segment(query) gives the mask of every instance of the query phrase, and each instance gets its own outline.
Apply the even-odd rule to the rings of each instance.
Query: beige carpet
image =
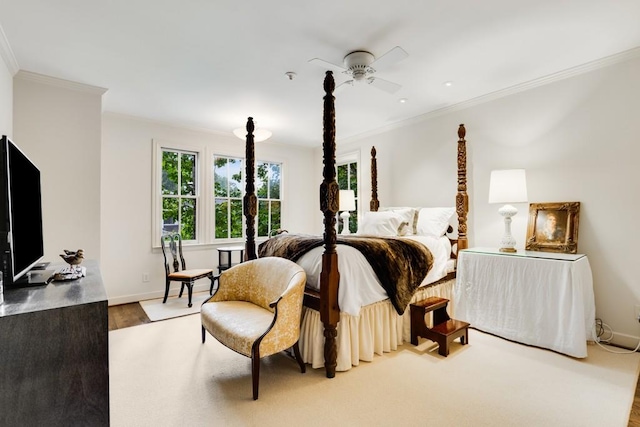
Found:
[[[259,401],[251,399],[251,375],[249,359],[228,350],[209,335],[205,344],[201,344],[199,316],[195,315],[110,332],[110,397],[112,426],[264,426],[286,425],[325,426],[517,426],[627,426],[639,370],[640,354],[620,355],[609,353],[595,345],[589,346],[589,358],[580,361],[548,351],[517,344],[470,329],[470,345],[464,346],[454,342],[450,356],[444,359],[435,352],[421,351],[427,342],[416,348],[409,345],[329,379],[325,378],[323,370],[308,369],[306,374],[301,374],[294,360],[282,353],[263,359]]]
[[[197,292],[192,294],[192,307],[188,307],[188,296],[186,290],[181,298],[174,296],[167,298],[167,302],[163,304],[163,298],[141,301],[140,304],[151,321],[163,320],[183,316],[200,312],[201,305],[210,296],[208,292]]]

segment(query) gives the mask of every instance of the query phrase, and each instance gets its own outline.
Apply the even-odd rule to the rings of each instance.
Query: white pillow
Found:
[[[449,226],[449,222],[455,211],[455,207],[439,207],[435,208],[421,208],[418,214],[417,231],[417,235],[428,235],[436,237],[444,236]]]
[[[359,225],[358,234],[360,235],[383,236],[397,236],[401,226],[406,226],[401,216],[395,212],[389,211],[384,212],[365,212]]]
[[[390,211],[396,213],[402,217],[403,222],[407,222],[407,226],[401,227],[398,233],[399,236],[406,236],[415,234],[415,229],[414,224],[417,213],[416,209],[409,207],[398,208],[394,207],[382,207],[377,211]]]

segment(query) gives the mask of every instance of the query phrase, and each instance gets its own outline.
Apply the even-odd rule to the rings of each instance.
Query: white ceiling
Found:
[[[394,96],[367,85],[349,87],[336,95],[337,140],[371,132],[437,110],[546,76],[640,46],[640,0],[391,0],[319,0],[314,2],[303,0],[99,0],[0,0],[0,23],[19,69],[109,89],[104,98],[104,110],[229,134],[235,128],[245,125],[247,116],[253,116],[259,126],[273,131],[273,142],[313,146],[322,144],[323,69],[307,62],[316,57],[337,64],[352,50],[366,50],[378,56],[400,45],[410,56],[385,70],[379,70],[376,76],[404,85]],[[298,74],[293,81],[284,76],[289,70]],[[336,73],[337,84],[348,78]]]

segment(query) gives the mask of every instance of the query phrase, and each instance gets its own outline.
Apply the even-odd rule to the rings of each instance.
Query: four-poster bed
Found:
[[[320,207],[324,217],[323,251],[319,263],[319,289],[306,288],[304,304],[305,308],[300,345],[305,362],[317,367],[324,365],[327,377],[334,377],[336,370],[346,370],[357,364],[359,360],[371,360],[374,354],[393,350],[408,337],[408,311],[403,320],[402,310],[394,309],[388,298],[362,307],[361,313],[341,313],[341,301],[339,296],[341,271],[345,273],[344,279],[348,282],[359,280],[352,279],[343,252],[350,248],[344,238],[338,238],[336,231],[336,217],[339,191],[336,176],[335,113],[333,91],[335,87],[332,72],[327,72],[324,82],[323,153],[323,181],[320,187]],[[450,242],[447,257],[455,258],[456,249],[464,249],[468,246],[466,219],[468,208],[468,197],[466,191],[466,146],[464,125],[460,125],[458,132],[458,182],[456,205],[458,235],[456,240],[444,238]],[[254,157],[253,120],[249,117],[247,125],[246,164],[247,172],[244,213],[246,217],[247,236],[245,259],[257,258],[254,236],[255,232],[256,199],[253,178]],[[452,299],[456,272],[451,268],[429,283],[423,282],[411,301],[431,296],[439,296]],[[377,193],[377,169],[376,150],[371,148],[371,194],[370,211],[377,212],[380,208]],[[353,283],[353,287],[360,287],[364,283]],[[409,304],[403,301],[404,309]],[[343,287],[352,283],[342,283]]]

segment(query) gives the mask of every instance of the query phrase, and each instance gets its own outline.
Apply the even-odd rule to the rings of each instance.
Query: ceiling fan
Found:
[[[402,87],[399,84],[385,80],[375,76],[377,70],[382,69],[398,62],[407,57],[408,53],[398,46],[396,46],[378,58],[368,51],[352,51],[343,58],[344,66],[337,65],[327,61],[317,58],[309,60],[309,62],[331,70],[346,74],[352,78],[340,84],[336,88],[336,89],[359,82],[360,83],[364,82],[384,91],[392,94],[398,91]]]

